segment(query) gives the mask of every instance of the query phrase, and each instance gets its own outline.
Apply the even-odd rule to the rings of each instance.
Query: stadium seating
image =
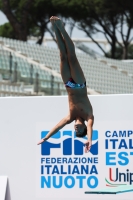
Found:
[[[0,70],[3,71],[9,70],[9,48],[13,51],[12,54],[13,63],[17,62],[18,67],[17,69],[20,74],[20,81],[24,81],[27,84],[30,80],[30,74],[31,60],[37,64],[33,64],[34,71],[33,78],[35,82],[37,72],[39,75],[40,87],[40,91],[46,94],[50,94],[51,90],[51,83],[52,79],[51,76],[53,71],[59,74],[60,68],[59,69],[60,62],[59,53],[58,49],[45,46],[40,46],[36,44],[29,44],[26,42],[19,41],[0,37],[1,48],[0,59]],[[102,58],[95,59],[91,57],[86,54],[76,52],[79,61],[85,74],[87,84],[88,88],[92,89],[97,92],[101,94],[116,94],[129,93],[133,93],[133,68],[130,64],[115,60],[102,57]],[[54,75],[54,86],[53,90],[55,95],[66,95],[66,91],[63,83],[61,77]],[[46,69],[41,69],[40,65],[44,65],[48,69],[52,71],[47,71]],[[7,47],[8,51],[6,51],[3,47]],[[21,59],[21,55],[23,56]],[[14,71],[14,64],[13,69]]]
[[[34,88],[30,86],[29,87],[28,89],[27,86],[24,86],[23,83],[12,83],[8,81],[2,80],[0,80],[0,97],[11,96],[34,96],[37,94],[35,93],[34,92]],[[38,93],[39,97],[41,94],[41,96],[45,94],[41,93]]]
[[[31,68],[31,64],[27,62],[27,59],[24,59],[17,56],[13,53],[12,54],[12,70],[14,73],[15,67],[16,62],[17,64],[17,69],[18,79],[19,81],[23,81],[25,84],[29,84],[31,79]],[[49,72],[41,69],[40,66],[34,65],[32,65],[33,67],[33,71],[32,75],[34,84],[36,80],[36,75],[38,72],[39,78],[39,88],[40,92],[44,92],[46,96],[47,95],[51,94],[51,82],[52,78],[51,75],[53,75]],[[5,72],[8,72],[7,78],[3,78],[5,79],[9,79],[9,70],[10,72],[9,58],[10,54],[9,51],[7,51],[1,48],[0,51],[0,71],[5,77]],[[66,94],[66,90],[65,87],[60,86],[60,82],[62,85],[61,77],[58,77],[54,76],[53,79],[54,83],[53,88],[54,92],[52,93],[57,95],[60,94]]]
[[[128,75],[133,77],[133,67],[132,66],[133,64],[128,63],[119,61],[120,60],[111,59],[103,57],[104,58],[99,58],[99,61],[104,62],[106,64],[107,64],[112,67],[117,67],[115,68],[122,72],[127,72]]]

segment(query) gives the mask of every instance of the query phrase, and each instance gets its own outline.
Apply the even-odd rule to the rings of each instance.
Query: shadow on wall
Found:
[[[7,179],[7,186],[6,191],[5,200],[11,200],[10,188],[9,183],[9,179]]]

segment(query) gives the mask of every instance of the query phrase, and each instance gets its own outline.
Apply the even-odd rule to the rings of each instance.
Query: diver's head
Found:
[[[78,118],[75,120],[75,125],[74,126],[77,138],[78,137],[85,137],[87,134],[87,128],[83,120],[84,119]]]

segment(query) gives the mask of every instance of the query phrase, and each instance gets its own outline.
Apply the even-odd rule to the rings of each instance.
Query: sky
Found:
[[[4,14],[0,11],[0,25],[1,25],[7,22],[8,20]]]

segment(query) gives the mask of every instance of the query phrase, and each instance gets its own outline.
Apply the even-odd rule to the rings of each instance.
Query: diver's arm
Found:
[[[68,116],[67,116],[60,121],[54,128],[49,131],[47,135],[38,142],[38,145],[44,142],[50,138],[50,137],[56,133],[61,129],[67,124],[71,123],[72,121],[70,118],[69,114]]]
[[[91,151],[90,150],[92,143],[92,135],[93,129],[94,117],[90,118],[89,117],[87,124],[87,135],[88,139],[85,143],[85,152]]]

